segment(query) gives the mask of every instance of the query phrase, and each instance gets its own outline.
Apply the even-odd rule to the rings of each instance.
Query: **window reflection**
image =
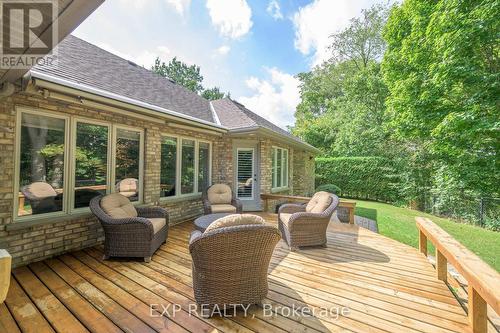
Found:
[[[126,197],[131,201],[139,201],[139,188],[140,156],[140,132],[118,128],[116,132],[117,133],[116,142],[116,149],[115,190]]]
[[[168,197],[176,195],[176,188],[175,190],[176,181],[177,147],[177,139],[172,137],[165,137],[162,139],[161,150],[161,172],[160,176],[161,184],[160,182],[161,190],[160,197]]]
[[[20,161],[19,185],[20,190],[19,197],[18,216],[62,211],[63,207],[64,161],[65,139],[65,120],[51,117],[23,113],[21,118]]]
[[[75,170],[74,208],[88,207],[91,199],[96,196],[101,194],[105,194],[107,186],[108,134],[109,130],[107,126],[78,122],[76,128]]]

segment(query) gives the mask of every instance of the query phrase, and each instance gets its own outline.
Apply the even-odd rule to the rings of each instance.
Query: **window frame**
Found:
[[[208,183],[211,184],[212,178],[212,142],[204,139],[199,139],[194,137],[182,135],[174,135],[164,131],[161,135],[161,140],[166,137],[176,138],[177,142],[176,151],[177,158],[176,162],[175,179],[176,194],[172,196],[159,197],[161,202],[170,201],[174,201],[185,198],[195,197],[199,197],[201,193],[198,182],[199,162],[199,142],[207,143],[209,146],[209,176]],[[192,140],[195,144],[195,158],[193,188],[193,192],[181,194],[181,180],[182,158],[182,144],[183,140]]]
[[[276,191],[285,190],[289,188],[289,149],[276,146],[272,146],[271,170],[272,174],[271,180],[272,178],[271,190]],[[280,175],[277,174],[278,160],[278,150],[282,151],[281,152],[280,171]],[[281,186],[278,187],[277,185],[278,175],[280,179]],[[285,151],[286,153],[286,160],[285,157]]]
[[[106,194],[115,193],[115,188],[113,185],[115,181],[116,153],[116,132],[118,128],[138,132],[140,133],[139,186],[139,196],[138,201],[132,202],[135,205],[143,204],[144,162],[145,144],[143,128],[121,125],[116,125],[112,123],[79,116],[73,116],[38,108],[20,107],[19,105],[16,109],[16,131],[15,135],[14,188],[13,221],[18,222],[29,221],[54,217],[63,217],[91,212],[89,207],[74,208],[74,191],[76,180],[75,170],[76,166],[75,153],[76,155],[76,141],[77,135],[76,131],[78,122],[88,124],[104,126],[108,128],[107,171]],[[18,216],[19,200],[20,159],[22,115],[26,113],[41,116],[51,117],[65,120],[64,174],[63,193],[67,193],[72,195],[64,195],[63,200],[63,209],[59,212],[55,212],[32,215]]]

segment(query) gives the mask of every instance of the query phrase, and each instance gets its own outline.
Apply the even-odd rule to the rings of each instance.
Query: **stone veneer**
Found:
[[[14,222],[13,215],[14,193],[14,148],[16,121],[16,106],[37,108],[67,115],[78,115],[78,117],[99,120],[144,129],[145,146],[143,200],[145,204],[159,204],[168,210],[173,224],[188,220],[203,213],[202,205],[199,195],[186,199],[176,199],[169,201],[160,200],[160,143],[162,133],[181,135],[212,141],[212,182],[233,184],[233,150],[232,139],[225,135],[213,135],[200,132],[174,128],[166,124],[159,124],[131,117],[83,106],[79,104],[44,98],[23,93],[19,93],[0,101],[0,159],[1,163],[0,186],[0,248],[6,248],[13,257],[13,267],[44,259],[62,253],[100,244],[104,238],[101,226],[91,214],[87,213],[49,220],[39,219],[44,222],[36,225]],[[290,147],[265,139],[260,139],[261,193],[271,193],[271,147],[275,145],[289,149],[290,167],[290,189],[281,193],[302,195],[311,193],[314,188],[314,160],[310,160],[307,152],[295,151]]]

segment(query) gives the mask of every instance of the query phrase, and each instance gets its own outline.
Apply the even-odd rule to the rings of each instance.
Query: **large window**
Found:
[[[273,147],[272,152],[272,189],[287,188],[288,186],[288,151],[289,150],[277,147]]]
[[[160,186],[161,191],[160,196],[163,197],[170,197],[176,195],[176,181],[177,159],[177,138],[173,137],[163,137],[161,147],[161,164],[160,177],[161,181]]]
[[[211,147],[210,143],[189,138],[179,138],[171,136],[163,136],[162,141],[161,150],[160,197],[171,197],[194,194],[203,191],[210,183],[210,159]]]
[[[88,207],[91,199],[98,195],[106,193],[108,176],[108,153],[109,127],[105,125],[98,125],[89,123],[77,122],[76,129],[75,166],[74,202],[73,203],[74,208]]]
[[[66,119],[23,113],[21,117],[19,152],[19,180],[18,184],[19,188],[17,211],[17,216],[22,216],[63,211],[64,207],[65,160],[66,148]]]
[[[200,193],[210,186],[210,167],[211,163],[210,156],[210,144],[206,142],[199,142],[199,159],[198,182],[198,187]]]
[[[93,122],[40,111],[35,112],[26,110],[19,113],[18,124],[18,153],[16,177],[16,215],[20,217],[46,213],[69,214],[76,210],[88,207],[91,199],[97,195],[115,192],[128,196],[132,201],[141,201],[140,190],[142,178],[143,131],[134,129],[124,128],[107,123]],[[65,171],[69,174],[67,178]]]
[[[141,152],[141,132],[133,130],[119,128],[116,130],[115,163],[115,182],[116,192],[128,197],[130,201],[139,201],[139,187]]]

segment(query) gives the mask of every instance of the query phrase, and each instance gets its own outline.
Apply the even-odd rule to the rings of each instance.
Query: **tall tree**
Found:
[[[358,69],[366,68],[371,61],[380,61],[384,52],[385,46],[385,42],[382,36],[382,31],[386,21],[389,7],[380,4],[375,5],[368,9],[363,9],[360,17],[352,18],[348,27],[341,31],[330,36],[333,40],[329,48],[332,52],[332,60],[337,63],[345,61],[352,61]]]
[[[293,133],[323,150],[326,155],[347,156],[380,155],[388,152],[391,146],[387,141],[387,136],[384,130],[386,88],[381,75],[379,61],[384,47],[382,37],[383,25],[389,12],[386,6],[377,5],[364,11],[362,17],[351,20],[351,25],[344,30],[332,36],[332,58],[308,73],[299,73],[301,100],[296,112],[296,122]]]
[[[203,77],[200,72],[200,67],[196,65],[188,65],[179,60],[175,57],[169,61],[169,63],[162,62],[159,57],[157,57],[154,64],[151,69],[154,72],[162,76],[170,79],[190,90],[194,92],[199,93],[203,90],[202,81],[203,81]]]
[[[500,2],[493,0],[474,1],[470,0],[425,1],[407,0],[392,11],[386,27],[384,36],[388,44],[383,63],[384,78],[390,91],[387,103],[392,119],[392,129],[403,140],[423,147],[432,154],[435,184],[454,183],[450,188],[460,189],[461,194],[468,192],[475,195],[498,195],[500,181],[498,155],[500,144],[499,120],[500,72],[500,19]],[[440,193],[444,186],[436,186],[435,190]]]

